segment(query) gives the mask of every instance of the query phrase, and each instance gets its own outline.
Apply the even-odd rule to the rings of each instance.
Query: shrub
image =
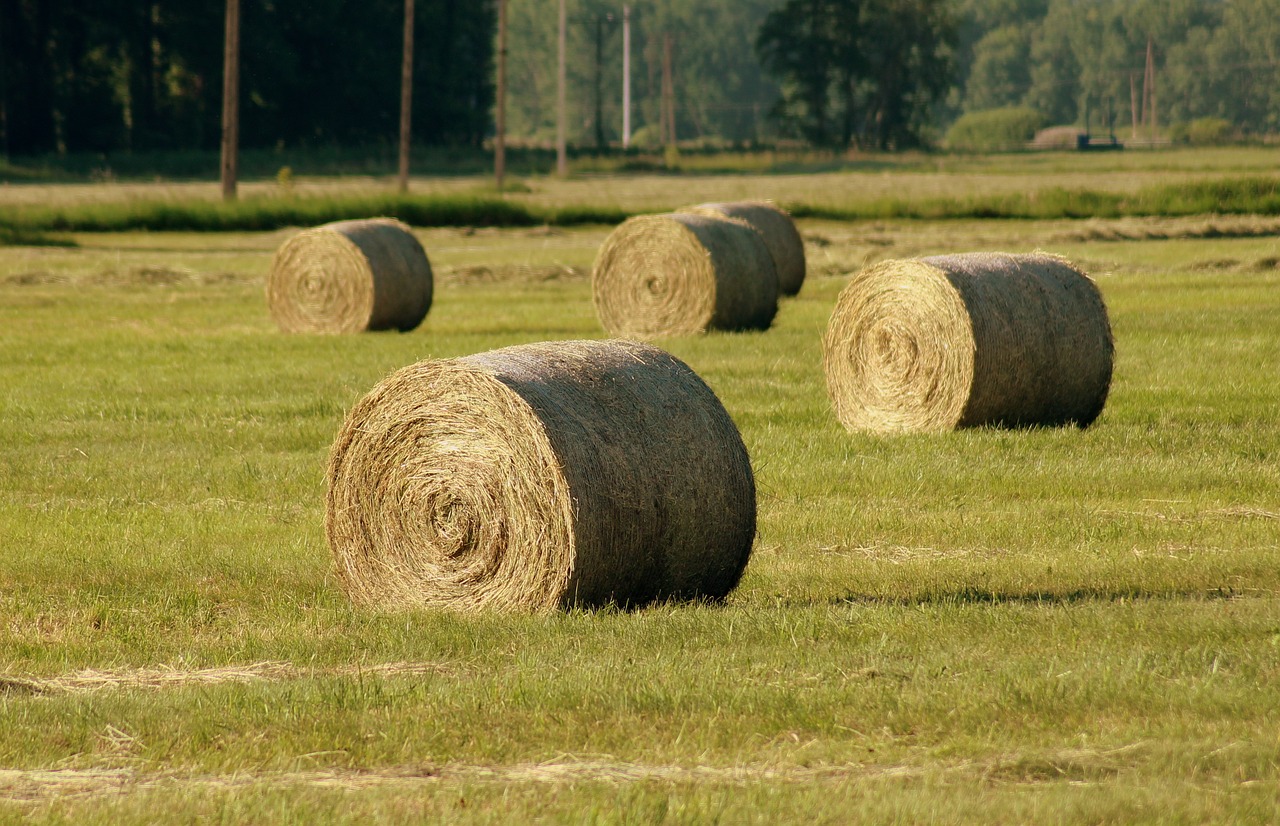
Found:
[[[1187,123],[1179,124],[1171,129],[1171,139],[1175,142],[1184,142],[1192,145],[1203,146],[1224,145],[1232,142],[1237,138],[1236,129],[1230,122],[1224,119],[1215,117],[1206,117],[1193,120]]]
[[[1034,136],[1037,130],[1045,124],[1045,117],[1033,109],[1023,107],[1007,107],[966,114],[958,119],[947,132],[944,142],[948,149],[963,151],[1004,151],[1023,148]]]

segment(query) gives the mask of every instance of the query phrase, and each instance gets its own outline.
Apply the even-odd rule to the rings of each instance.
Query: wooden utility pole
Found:
[[[594,119],[596,152],[603,152],[605,145],[605,139],[603,122],[602,78],[603,70],[603,47],[604,27],[608,16],[601,14],[596,17],[595,24],[594,100],[595,115]]]
[[[1148,127],[1148,139],[1154,141],[1155,137],[1154,112],[1154,76],[1153,43],[1149,37],[1147,46],[1143,90],[1143,120],[1144,126]]]
[[[623,5],[623,121],[622,144],[624,149],[629,148],[631,135],[631,30],[630,5]]]
[[[567,45],[567,23],[566,0],[559,0],[558,35],[557,98],[557,137],[556,141],[557,163],[557,174],[562,178],[568,176],[566,125]]]
[[[496,97],[495,162],[495,178],[498,191],[502,191],[505,173],[505,122],[506,66],[507,51],[506,42],[507,28],[506,11],[507,5],[506,0],[498,0],[498,43]]]
[[[1139,134],[1139,111],[1138,96],[1136,84],[1136,73],[1131,71],[1130,76],[1131,110],[1132,139],[1137,141]]]
[[[7,84],[6,61],[0,60],[0,160],[9,161],[9,143],[7,105]],[[6,37],[4,27],[4,16],[0,14],[0,50],[4,50]]]
[[[675,145],[676,139],[673,64],[673,36],[668,32],[663,35],[662,92],[662,123],[663,143],[667,145]]]
[[[225,24],[224,59],[224,82],[221,145],[221,187],[223,199],[227,201],[235,200],[237,195],[239,92],[239,0],[227,0]]]
[[[405,0],[402,69],[398,180],[400,193],[407,193],[409,186],[413,68],[415,0]]]
[[[1153,142],[1158,138],[1158,119],[1156,71],[1154,57],[1153,44],[1149,40],[1148,53],[1148,58],[1151,83],[1150,90],[1151,138]]]

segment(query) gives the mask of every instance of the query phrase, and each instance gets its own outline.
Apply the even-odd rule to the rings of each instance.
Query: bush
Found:
[[[1213,117],[1204,117],[1185,123],[1176,124],[1170,131],[1170,138],[1175,142],[1201,146],[1223,145],[1234,142],[1238,138],[1235,127],[1225,119]]]
[[[662,145],[659,126],[656,124],[648,124],[633,131],[631,138],[631,145],[640,148],[656,148]]]
[[[947,132],[944,141],[946,148],[961,151],[1004,151],[1023,148],[1046,122],[1044,116],[1032,109],[1024,107],[1007,107],[966,114],[958,119]]]

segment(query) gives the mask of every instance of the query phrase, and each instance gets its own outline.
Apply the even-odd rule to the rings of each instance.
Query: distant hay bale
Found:
[[[768,201],[744,201],[742,202],[708,203],[685,208],[679,211],[697,214],[717,215],[746,222],[761,235],[772,257],[778,277],[780,294],[792,297],[799,293],[807,272],[803,240],[788,212]]]
[[[745,224],[713,216],[686,214],[639,215],[624,222],[611,233],[599,251],[592,273],[593,300],[602,325],[611,334],[646,338],[697,333],[709,330],[768,329],[778,308],[778,276],[762,237]]]
[[[1036,132],[1031,142],[1032,149],[1076,149],[1080,133],[1079,127],[1067,125],[1069,126],[1055,126],[1042,129]]]
[[[494,610],[540,611],[573,606],[638,605],[661,599],[723,598],[736,585],[749,558],[756,525],[755,485],[746,449],[734,424],[712,391],[683,363],[651,345],[615,340],[552,342],[515,346],[457,359],[419,362],[387,377],[351,410],[334,443],[328,469],[326,531],[341,583],[354,603],[385,608],[427,606],[463,611]]]
[[[303,231],[283,244],[273,258],[267,288],[267,301],[275,322],[285,332],[348,333],[388,329],[411,330],[419,325],[432,305],[433,275],[426,254],[408,226],[394,219],[377,218],[331,223]]]
[[[1109,390],[1113,363],[1113,339],[1106,309],[1095,283],[1061,256],[976,253],[882,262],[861,272],[841,293],[824,338],[824,367],[836,414],[847,429],[883,432],[938,431],[991,424],[1009,426],[1074,424],[1085,428],[1101,413]]]

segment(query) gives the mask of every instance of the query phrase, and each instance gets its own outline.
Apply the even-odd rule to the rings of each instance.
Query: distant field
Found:
[[[0,247],[0,809],[0,819],[93,823],[173,821],[575,823],[1109,822],[1273,822],[1280,817],[1280,335],[1280,226],[1273,217],[1200,217],[1106,221],[802,221],[812,277],[767,333],[709,335],[661,342],[709,381],[743,432],[760,483],[760,534],[744,582],[723,607],[666,605],[642,611],[475,617],[353,611],[335,587],[321,530],[325,453],[347,408],[385,374],[412,361],[549,338],[599,337],[586,274],[608,228],[418,229],[440,279],[434,309],[416,332],[339,338],[280,335],[270,323],[261,289],[271,253],[290,232],[69,234],[77,247]],[[888,257],[985,249],[1062,252],[1093,271],[1110,308],[1119,353],[1109,405],[1091,430],[978,431],[885,439],[843,432],[830,413],[819,365],[819,339],[838,291],[861,265]],[[530,182],[530,199],[616,198],[626,206],[754,195],[817,198],[835,184],[940,191],[1028,185],[1038,161],[1018,156],[1004,172],[996,159],[947,159],[963,168],[783,177],[644,178]],[[1093,187],[1138,185],[1129,178],[1262,173],[1263,154],[1056,157],[1046,176],[1089,176]],[[39,192],[52,201],[124,196],[131,188],[0,189],[0,206]]]
[[[1048,152],[995,155],[857,155],[841,160],[814,160],[803,156],[687,157],[677,173],[613,174],[608,166],[585,160],[577,163],[575,175],[567,180],[545,175],[522,176],[517,168],[510,176],[517,189],[505,195],[510,201],[537,209],[589,206],[634,211],[661,210],[693,200],[726,200],[749,197],[830,207],[897,197],[906,201],[1017,194],[1056,189],[1133,193],[1145,187],[1229,178],[1258,177],[1280,178],[1280,150],[1270,147],[1138,150],[1115,153]],[[216,201],[221,197],[217,181],[201,182],[126,182],[67,184],[7,184],[0,188],[0,204],[15,206],[100,204],[159,199],[175,202]],[[273,176],[241,182],[241,198],[360,196],[393,191],[394,177],[388,176],[296,177],[285,187]],[[413,179],[411,189],[417,195],[494,194],[491,177],[479,175]],[[725,174],[737,165],[743,174]]]

